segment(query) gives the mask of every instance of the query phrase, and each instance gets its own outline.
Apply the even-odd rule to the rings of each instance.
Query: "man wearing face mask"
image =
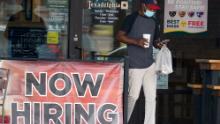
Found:
[[[161,48],[163,44],[162,42],[159,42],[159,25],[156,20],[155,15],[156,11],[161,8],[152,0],[141,0],[141,4],[139,10],[126,17],[122,26],[116,37],[118,41],[128,44],[127,45],[129,60],[129,77],[128,100],[128,112],[127,117],[129,121],[136,102],[139,96],[142,85],[143,87],[145,98],[145,117],[144,124],[155,124],[155,120],[156,98],[156,78],[157,78],[156,74],[154,61],[153,56],[153,46],[156,48]],[[150,35],[150,39],[144,39],[143,34]]]

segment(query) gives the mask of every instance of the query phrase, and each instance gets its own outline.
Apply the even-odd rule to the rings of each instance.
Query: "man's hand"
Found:
[[[167,39],[163,40],[157,43],[157,47],[160,48],[164,47],[162,46],[168,43],[169,41],[170,43],[170,39]]]
[[[145,48],[149,47],[149,41],[147,39],[141,38],[139,39],[137,39],[137,45],[143,48]]]

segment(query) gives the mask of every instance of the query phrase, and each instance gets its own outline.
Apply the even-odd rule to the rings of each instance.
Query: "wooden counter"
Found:
[[[202,89],[203,87],[203,85],[201,84],[187,84],[188,87],[194,89]]]
[[[196,59],[196,62],[200,64],[200,69],[213,70],[220,70],[220,60],[216,60],[204,59]]]
[[[210,89],[215,90],[219,90],[220,92],[220,85],[207,85],[207,88]]]
[[[197,117],[199,118],[199,124],[220,124],[220,101],[220,80],[219,82],[220,74],[220,60],[204,59],[196,59],[196,63],[200,64],[199,65],[201,74],[202,82],[203,87],[201,91],[201,101],[198,97],[199,100],[197,102],[200,106],[200,108],[198,110],[201,115]]]
[[[202,70],[209,70],[216,71],[220,71],[220,60],[203,59],[196,59],[196,62],[199,63],[201,71]],[[217,83],[219,84],[208,84],[207,83],[206,88],[213,90],[220,91],[220,82]],[[215,72],[218,73],[220,72]]]

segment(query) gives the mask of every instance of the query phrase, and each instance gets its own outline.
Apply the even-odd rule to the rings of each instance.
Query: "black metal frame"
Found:
[[[128,79],[129,75],[129,72],[128,74],[129,68],[129,63],[127,55],[124,60],[124,86],[123,91],[124,89],[123,94],[123,112],[124,116],[123,114],[124,118],[124,124],[127,124],[127,116],[128,102],[128,83],[129,77]]]
[[[81,59],[81,53],[82,49],[81,48],[82,30],[82,17],[81,19],[83,12],[82,10],[83,6],[83,1],[81,0],[69,0],[69,25],[68,46],[68,58],[71,59]]]
[[[33,5],[32,7],[33,0],[24,0],[24,4],[23,2],[24,6],[25,10],[24,8],[25,12],[25,15],[27,20],[31,20],[32,18],[32,13]]]

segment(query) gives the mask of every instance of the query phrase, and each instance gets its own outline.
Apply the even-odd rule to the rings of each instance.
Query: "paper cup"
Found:
[[[145,44],[145,48],[148,48],[149,47],[151,35],[149,34],[143,34],[143,38],[148,40],[148,43]]]

